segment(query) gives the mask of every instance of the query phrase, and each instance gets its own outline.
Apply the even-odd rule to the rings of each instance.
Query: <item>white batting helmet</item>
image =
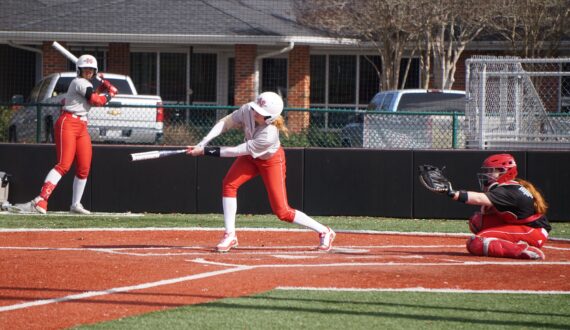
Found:
[[[86,54],[87,55],[81,55],[78,59],[76,63],[76,71],[79,76],[80,72],[80,69],[85,68],[93,68],[95,72],[93,74],[97,74],[98,69],[97,62],[96,58],[94,56]]]
[[[279,117],[283,109],[283,101],[281,97],[277,94],[273,92],[264,92],[259,95],[254,102],[250,102],[249,105],[252,108],[258,113],[266,118],[266,123],[269,124]]]

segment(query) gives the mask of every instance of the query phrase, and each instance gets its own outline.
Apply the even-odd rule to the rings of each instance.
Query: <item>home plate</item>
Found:
[[[336,248],[332,248],[329,252],[331,253],[348,254],[360,254],[367,253],[370,251],[366,249],[342,248],[334,247]]]

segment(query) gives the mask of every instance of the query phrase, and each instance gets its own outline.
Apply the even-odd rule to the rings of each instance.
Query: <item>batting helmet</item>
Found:
[[[98,69],[97,62],[96,58],[94,56],[86,54],[87,55],[81,55],[78,59],[76,63],[76,71],[79,76],[80,74],[80,70],[83,68],[90,68],[94,69],[94,75],[97,74]]]
[[[517,167],[514,157],[509,154],[496,154],[490,156],[485,159],[481,167],[481,171],[477,174],[480,186],[483,191],[487,191],[494,184],[499,184],[514,180],[518,174]]]
[[[254,102],[250,102],[249,106],[255,110],[256,112],[265,117],[266,124],[271,124],[274,120],[278,118],[281,113],[283,109],[283,101],[281,97],[277,94],[273,92],[265,92],[260,94]]]

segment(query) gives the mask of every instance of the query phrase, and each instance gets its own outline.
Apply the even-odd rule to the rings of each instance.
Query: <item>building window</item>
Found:
[[[359,104],[361,105],[369,102],[380,89],[380,78],[377,72],[381,70],[381,60],[379,56],[364,55],[366,56],[360,56],[359,75]]]
[[[131,64],[130,75],[139,94],[157,95],[157,80],[156,76],[157,72],[157,53],[131,53]]]
[[[310,58],[310,104],[326,104],[326,63],[327,55],[311,55]]]
[[[160,94],[164,102],[169,102],[186,103],[187,95],[186,83],[187,69],[187,58],[185,53],[160,53]]]
[[[356,101],[356,56],[346,55],[329,55],[329,97],[328,104],[341,105],[354,105]]]
[[[286,100],[287,98],[287,59],[281,58],[267,58],[262,60],[261,92],[268,91],[272,91],[282,96],[284,103],[287,104]]]
[[[235,105],[234,101],[235,99],[235,58],[229,58],[228,61],[228,80],[227,89],[228,87],[227,94],[228,96],[227,103],[230,107],[231,106]]]
[[[191,61],[191,70],[190,87],[192,90],[192,94],[191,98],[193,102],[198,102],[217,103],[216,87],[217,81],[217,54],[193,54]]]

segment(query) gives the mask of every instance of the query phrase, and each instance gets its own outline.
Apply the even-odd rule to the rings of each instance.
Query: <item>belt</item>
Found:
[[[65,114],[77,119],[79,119],[83,121],[87,121],[87,119],[85,115],[78,115],[72,112],[67,111],[65,110],[61,110],[62,114]]]

